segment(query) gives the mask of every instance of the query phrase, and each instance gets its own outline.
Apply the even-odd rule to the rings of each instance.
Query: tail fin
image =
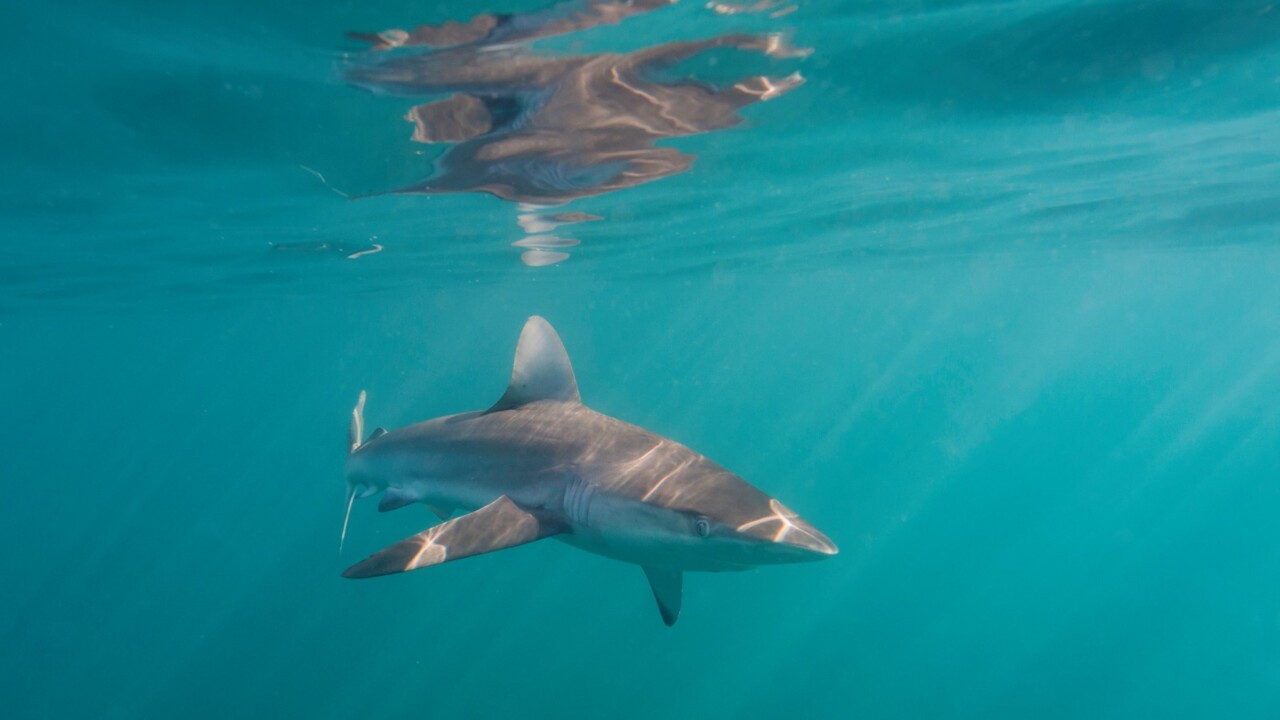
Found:
[[[345,541],[350,514],[354,501],[356,493],[354,487],[350,487],[348,491],[340,539],[339,552],[342,552]]]
[[[361,389],[356,404],[353,409],[348,438],[349,454],[359,448],[363,434],[363,411],[367,395],[365,391]],[[340,538],[339,552],[341,552],[344,545],[351,511],[356,494],[356,486],[348,486],[346,503]]]
[[[348,438],[349,444],[349,454],[355,451],[361,444],[361,439],[363,436],[363,429],[364,425],[363,412],[366,399],[366,392],[361,389],[356,404],[353,409]]]

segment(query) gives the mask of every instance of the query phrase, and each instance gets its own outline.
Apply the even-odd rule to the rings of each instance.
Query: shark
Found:
[[[821,560],[838,554],[836,543],[783,504],[718,464],[682,444],[594,410],[582,403],[570,359],[558,334],[546,320],[535,315],[527,320],[518,340],[510,382],[500,399],[488,409],[435,418],[390,431],[378,427],[363,441],[365,392],[361,392],[352,414],[345,474],[347,493],[342,540],[355,498],[380,494],[379,511],[389,511],[415,504],[426,505],[442,522],[380,550],[342,572],[345,578],[360,579],[403,573],[551,538],[605,557],[642,567],[664,623],[674,625],[681,611],[684,573],[746,570],[763,565]]]

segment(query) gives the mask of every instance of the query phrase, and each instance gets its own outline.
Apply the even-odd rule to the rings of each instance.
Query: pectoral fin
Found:
[[[649,582],[663,619],[667,626],[673,626],[678,618],[680,612],[682,599],[682,575],[680,571],[645,566],[643,569]]]
[[[343,576],[349,578],[366,578],[409,571],[524,544],[567,531],[566,525],[549,516],[537,515],[517,505],[504,495],[483,508],[443,523],[385,548],[343,572]]]

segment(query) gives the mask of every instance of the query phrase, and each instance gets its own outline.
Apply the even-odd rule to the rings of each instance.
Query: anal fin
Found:
[[[682,571],[644,566],[644,571],[649,582],[664,622],[668,626],[673,626],[677,620],[681,609],[682,597]]]
[[[385,548],[342,572],[346,578],[366,578],[409,571],[524,544],[567,531],[567,525],[550,516],[543,516],[522,508],[505,495],[482,508],[443,523]]]

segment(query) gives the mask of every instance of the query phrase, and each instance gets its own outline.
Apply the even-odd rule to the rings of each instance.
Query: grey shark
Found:
[[[734,571],[770,564],[818,560],[837,554],[836,544],[785,506],[711,460],[677,442],[597,412],[582,404],[569,358],[557,333],[543,318],[529,318],[519,338],[509,387],[490,409],[432,419],[389,432],[378,428],[362,443],[364,392],[353,413],[346,473],[348,516],[354,499],[383,492],[379,510],[388,511],[416,503],[427,504],[444,522],[385,548],[344,571],[344,578],[368,578],[419,569],[552,537],[587,551],[643,567],[665,623],[673,626],[680,610],[684,571]]]

